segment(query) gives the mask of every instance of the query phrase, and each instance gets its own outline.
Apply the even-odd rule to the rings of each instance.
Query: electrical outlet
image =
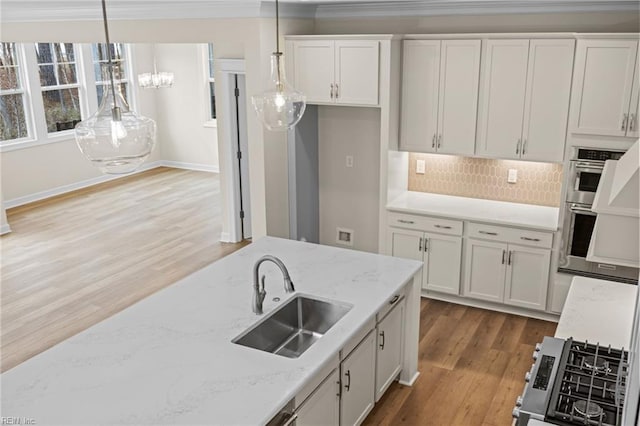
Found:
[[[426,165],[425,164],[425,160],[417,160],[416,163],[416,174],[425,174]]]
[[[346,158],[346,167],[348,168],[352,168],[354,165],[354,157],[350,155],[347,155]]]
[[[343,245],[349,246],[353,246],[353,235],[354,231],[350,229],[342,228],[339,227],[335,230],[337,231],[336,236],[336,243]]]
[[[516,183],[517,181],[517,169],[509,169],[508,171],[508,175],[507,182],[510,183]]]

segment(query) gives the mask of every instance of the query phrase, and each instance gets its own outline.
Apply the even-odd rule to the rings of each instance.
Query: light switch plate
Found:
[[[509,169],[508,172],[508,177],[507,179],[508,183],[516,183],[517,181],[517,169]]]
[[[354,157],[350,155],[347,155],[346,158],[346,167],[348,168],[352,168],[354,165]]]
[[[416,173],[419,174],[425,174],[425,170],[426,166],[425,164],[425,160],[417,160],[416,165]]]

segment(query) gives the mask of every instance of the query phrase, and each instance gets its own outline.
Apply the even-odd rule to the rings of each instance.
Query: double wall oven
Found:
[[[638,280],[638,269],[608,264],[587,261],[586,258],[596,219],[596,213],[592,212],[591,208],[604,166],[606,160],[617,160],[623,155],[624,151],[603,150],[590,148],[575,147],[570,160],[569,171],[569,181],[565,203],[564,222],[562,236],[562,246],[559,262],[558,271],[568,273],[637,284]]]

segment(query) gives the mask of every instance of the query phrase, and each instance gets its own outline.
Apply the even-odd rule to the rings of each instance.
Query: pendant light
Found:
[[[156,124],[152,119],[138,115],[130,109],[122,94],[121,86],[115,84],[115,75],[119,76],[120,70],[118,66],[113,63],[110,45],[105,0],[102,0],[102,7],[108,62],[102,68],[104,80],[108,81],[100,107],[95,114],[79,123],[75,129],[75,134],[77,145],[86,158],[102,171],[109,174],[121,174],[133,172],[144,162],[151,152],[155,144],[156,132]]]
[[[155,52],[155,45],[152,46],[153,60],[153,73],[144,73],[138,75],[138,82],[140,87],[145,89],[156,88],[154,89],[165,88],[170,88],[174,81],[174,74],[170,72],[157,72],[157,66]]]
[[[283,58],[283,54],[280,50],[279,35],[279,7],[278,0],[276,0],[276,52],[272,53],[271,58],[271,76],[268,90],[259,95],[252,96],[252,103],[256,112],[266,128],[273,131],[284,131],[296,125],[301,119],[306,107],[306,97],[300,92],[295,89],[286,81]]]

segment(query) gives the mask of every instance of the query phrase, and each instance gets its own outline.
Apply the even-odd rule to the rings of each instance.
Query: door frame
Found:
[[[219,157],[223,160],[221,164],[222,180],[222,193],[224,201],[223,210],[225,212],[222,232],[220,238],[221,242],[242,242],[242,222],[240,216],[240,202],[241,198],[240,187],[240,172],[236,155],[237,149],[233,130],[236,126],[235,97],[234,93],[235,85],[235,75],[241,74],[246,76],[244,59],[217,59],[217,63],[222,77],[220,82],[215,81],[222,95],[221,113],[218,119],[222,121],[224,131],[219,136]]]

